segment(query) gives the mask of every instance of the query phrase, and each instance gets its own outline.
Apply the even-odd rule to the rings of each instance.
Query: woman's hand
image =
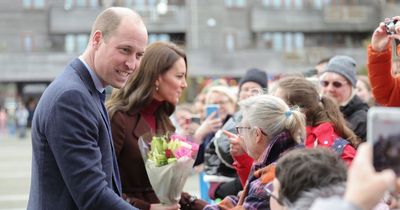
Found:
[[[237,135],[228,131],[224,130],[223,133],[227,136],[230,141],[230,152],[232,156],[238,156],[243,154],[246,153],[246,152],[243,147],[243,142],[241,138]]]
[[[204,137],[210,133],[216,132],[216,131],[222,127],[222,122],[220,118],[216,118],[217,113],[214,112],[204,120],[195,132],[194,136],[195,142],[200,144],[204,138]]]

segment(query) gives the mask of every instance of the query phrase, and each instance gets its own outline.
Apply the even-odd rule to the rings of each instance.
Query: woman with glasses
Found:
[[[305,122],[304,115],[296,109],[290,109],[288,105],[281,99],[277,97],[269,95],[259,95],[247,99],[238,103],[243,114],[243,118],[237,128],[238,135],[230,134],[230,140],[236,140],[241,137],[243,143],[243,147],[248,155],[249,155],[255,160],[243,191],[239,196],[229,196],[216,205],[209,205],[205,207],[206,210],[219,209],[230,209],[236,206],[245,209],[269,209],[269,198],[270,194],[264,188],[271,182],[273,177],[268,175],[264,176],[257,173],[258,170],[269,166],[277,161],[279,157],[287,151],[297,146],[305,136]]]
[[[253,159],[246,154],[243,150],[239,151],[232,149],[228,137],[221,132],[223,129],[236,134],[235,128],[242,118],[242,114],[240,111],[236,111],[228,121],[223,126],[218,133],[212,138],[205,151],[205,156],[204,169],[206,174],[204,178],[210,182],[209,195],[211,199],[224,198],[229,195],[236,195],[241,190],[242,190],[249,173],[250,167],[248,168],[247,173],[244,178],[240,177],[240,180],[234,165],[241,164],[252,166]],[[267,86],[267,73],[261,70],[253,68],[248,70],[244,76],[240,79],[239,83],[238,100],[241,101],[255,95],[260,95]]]
[[[356,153],[355,147],[357,147],[359,140],[350,128],[348,128],[344,119],[336,103],[328,97],[320,96],[314,84],[304,78],[298,77],[287,77],[278,81],[273,92],[274,95],[280,97],[287,103],[292,106],[299,106],[302,112],[305,114],[307,127],[306,126],[307,136],[304,143],[307,148],[311,148],[319,146],[329,148],[337,152],[349,166]]]
[[[366,139],[367,112],[369,108],[368,104],[363,101],[357,94],[356,87],[357,80],[356,73],[356,63],[352,57],[339,55],[331,58],[325,69],[320,77],[321,90],[323,95],[331,97],[339,104],[340,110],[343,114],[350,127],[358,137],[365,141]]]

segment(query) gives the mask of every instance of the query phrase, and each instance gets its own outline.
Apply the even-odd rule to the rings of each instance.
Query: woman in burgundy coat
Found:
[[[183,50],[182,50],[172,43],[156,42],[148,46],[141,61],[139,69],[131,77],[128,81],[125,87],[119,90],[113,90],[111,97],[107,102],[107,107],[111,121],[112,134],[121,177],[122,189],[126,200],[139,209],[170,209],[168,206],[160,205],[148,178],[145,168],[138,146],[138,141],[139,137],[150,132],[163,134],[168,131],[172,133],[175,129],[169,117],[173,113],[183,91],[187,86],[186,80],[187,72],[187,65],[186,56]],[[184,194],[181,199],[181,208],[190,207],[195,203],[195,199],[189,195]]]

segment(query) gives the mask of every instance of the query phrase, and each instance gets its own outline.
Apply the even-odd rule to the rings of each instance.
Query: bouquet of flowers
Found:
[[[191,172],[199,147],[199,145],[188,141],[186,137],[175,134],[172,135],[154,136],[147,138],[143,136],[139,138],[139,146],[145,165],[146,170],[151,184],[157,196],[162,204],[174,204],[178,203],[185,183]]]

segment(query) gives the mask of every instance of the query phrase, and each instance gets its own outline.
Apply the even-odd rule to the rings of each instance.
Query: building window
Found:
[[[294,36],[295,40],[294,41],[294,45],[296,50],[300,50],[304,48],[304,34],[299,32],[297,33],[295,33]]]
[[[65,43],[64,48],[65,52],[70,53],[81,53],[86,49],[89,38],[89,35],[87,34],[67,34],[65,37]]]
[[[134,6],[135,10],[140,11],[144,11],[146,7],[145,4],[145,0],[134,0]]]
[[[285,46],[285,51],[288,52],[292,52],[293,50],[293,34],[291,33],[285,33],[285,42],[284,40]]]
[[[34,41],[33,34],[31,33],[23,33],[22,36],[22,47],[23,51],[28,52],[32,52],[34,47]]]
[[[234,52],[235,50],[235,35],[231,33],[227,33],[229,34],[226,34],[225,39],[225,47],[228,52]]]
[[[274,33],[266,32],[261,35],[261,38],[262,42],[267,49],[272,49],[275,51],[282,51],[291,52],[301,50],[304,48],[304,34],[299,32],[297,33],[293,33],[289,32],[285,33],[275,32]]]
[[[91,0],[89,1],[90,7],[91,8],[97,8],[101,5],[99,5],[99,0]]]
[[[46,4],[45,0],[23,0],[23,8],[26,9],[44,9]]]
[[[273,49],[277,51],[282,51],[283,49],[283,37],[282,33],[274,33],[272,39],[273,43],[272,44]]]
[[[225,6],[227,7],[231,7],[242,8],[246,6],[246,0],[225,0],[224,3],[225,1]]]
[[[77,8],[78,7],[86,7],[87,5],[87,4],[86,0],[75,0]]]
[[[149,40],[148,38],[149,42],[148,40],[149,44],[150,44],[157,41],[163,41],[168,42],[172,39],[171,38],[169,34],[149,34]]]
[[[128,8],[133,8],[133,0],[125,0],[125,5],[124,6]]]

